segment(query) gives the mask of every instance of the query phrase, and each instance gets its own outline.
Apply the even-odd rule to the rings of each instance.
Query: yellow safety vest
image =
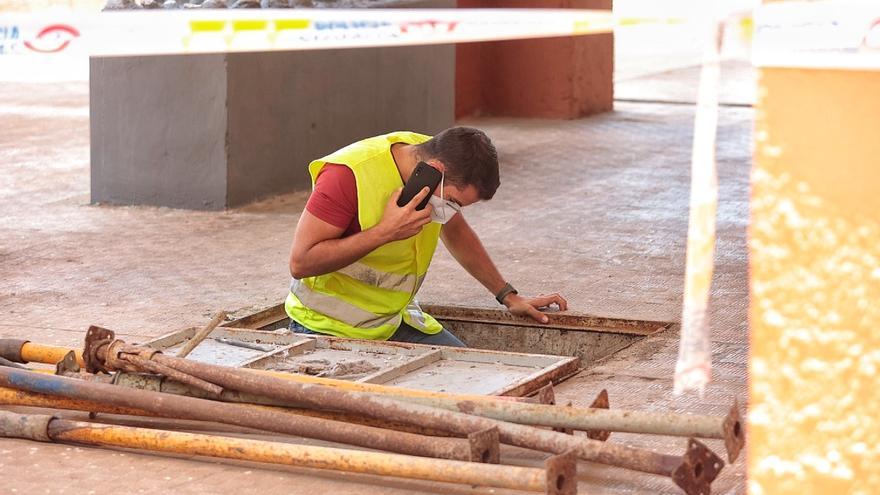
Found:
[[[290,293],[285,302],[285,309],[291,319],[312,330],[346,338],[385,340],[392,336],[402,321],[427,334],[439,333],[443,328],[432,316],[424,314],[414,298],[423,281],[439,239],[441,224],[431,223],[422,228],[420,233],[410,238],[382,245],[351,265],[329,274],[292,280]],[[395,143],[419,144],[428,140],[430,136],[409,132],[396,132],[359,141],[311,163],[309,167],[313,188],[320,171],[326,163],[343,164],[353,171],[357,183],[358,217],[362,231],[374,227],[381,219],[390,195],[403,184],[391,153],[391,145]]]

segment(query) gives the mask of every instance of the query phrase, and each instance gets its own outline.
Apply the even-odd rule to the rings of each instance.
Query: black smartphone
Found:
[[[428,203],[431,196],[439,184],[442,178],[442,173],[425,162],[419,162],[404,186],[397,202],[398,207],[402,207],[409,203],[424,187],[430,187],[430,193],[417,205],[416,210],[423,210]]]

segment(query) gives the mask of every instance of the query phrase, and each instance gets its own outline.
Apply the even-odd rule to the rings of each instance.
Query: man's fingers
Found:
[[[415,221],[419,226],[423,226],[431,222],[431,218],[430,211],[425,212],[431,207],[429,206],[423,210],[414,212],[416,213]]]
[[[422,217],[429,218],[433,210],[433,206],[431,204],[427,204],[424,209],[416,212]]]
[[[567,309],[567,301],[564,297],[559,294],[555,294],[557,304],[558,304],[561,311],[566,311]]]
[[[548,323],[549,319],[546,315],[541,312],[534,307],[530,305],[528,305],[526,310],[529,316],[539,323]]]
[[[422,200],[430,194],[430,188],[426,186],[415,195],[408,205],[408,207],[415,209]]]
[[[559,293],[555,293],[550,295],[542,295],[534,299],[532,302],[535,306],[540,307],[545,307],[551,305],[552,303],[556,303],[561,311],[567,310],[567,302]]]

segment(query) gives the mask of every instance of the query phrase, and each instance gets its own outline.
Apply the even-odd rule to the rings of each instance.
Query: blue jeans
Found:
[[[445,329],[438,333],[433,335],[424,333],[401,321],[400,326],[388,340],[391,341],[456,347],[466,347],[466,345],[453,334]],[[290,320],[289,329],[295,333],[324,335],[319,332],[313,331],[303,326],[294,320]]]

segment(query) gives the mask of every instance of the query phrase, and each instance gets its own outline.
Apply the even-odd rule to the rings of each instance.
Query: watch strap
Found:
[[[518,292],[510,283],[506,283],[504,287],[495,295],[496,300],[503,305],[504,303],[503,301],[506,296],[511,293],[515,293],[518,294]]]

